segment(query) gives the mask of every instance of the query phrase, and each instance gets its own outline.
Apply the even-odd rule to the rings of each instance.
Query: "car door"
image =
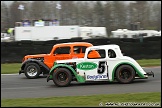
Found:
[[[88,46],[84,46],[76,45],[78,46],[73,46],[72,49],[72,58],[83,58],[85,53],[85,51],[87,47]]]
[[[61,47],[56,48],[55,52],[54,50],[54,54],[55,60],[62,60],[71,59],[71,47],[69,46],[65,46]]]
[[[90,56],[91,57],[87,56],[89,57],[83,62],[78,63],[77,66],[77,71],[81,74],[79,75],[84,76],[86,81],[102,81],[106,80],[104,81],[108,80],[108,70],[106,55],[104,48],[103,50],[95,50],[96,51],[99,53],[100,57],[96,56],[98,57],[92,56],[94,57]],[[87,54],[91,55],[89,54],[93,55],[90,53],[93,52],[91,51]],[[94,52],[94,49],[93,51]]]
[[[49,68],[52,68],[53,65],[56,60],[60,60],[71,59],[71,55],[70,52],[71,54],[70,50],[71,52],[71,47],[69,46],[61,46],[59,47],[58,47],[53,51],[51,55],[46,57],[46,59],[45,64],[49,66]]]

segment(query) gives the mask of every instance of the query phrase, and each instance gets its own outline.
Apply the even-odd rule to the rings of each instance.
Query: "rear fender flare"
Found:
[[[44,68],[49,72],[50,71],[49,67],[39,60],[33,59],[29,59],[25,61],[22,63],[21,69],[24,70],[26,64],[32,62],[34,62],[40,65]]]
[[[52,75],[54,70],[59,67],[63,67],[68,68],[72,73],[73,71],[73,73],[76,77],[77,74],[75,70],[70,66],[63,64],[57,64],[53,66],[50,71],[50,75]]]
[[[115,78],[114,79],[115,73],[116,71],[119,66],[124,65],[130,65],[135,71],[139,76],[141,78],[145,78],[144,74],[140,72],[140,70],[136,68],[136,66],[131,63],[127,62],[120,62],[122,63],[118,63],[114,68],[112,72],[112,79],[109,81],[113,81]]]
[[[75,76],[78,82],[85,82],[85,78],[81,77],[83,76],[78,75],[76,71],[70,66],[65,64],[55,64],[51,69],[49,75],[50,75],[49,78],[52,79],[53,77],[53,73],[55,69],[61,67],[69,69],[72,73],[73,71],[73,73]]]

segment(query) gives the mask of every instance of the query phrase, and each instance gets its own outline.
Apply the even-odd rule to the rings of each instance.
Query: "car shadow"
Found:
[[[37,77],[39,78],[34,78],[36,79],[47,78],[47,76],[46,75],[42,76],[44,75]],[[24,76],[22,77],[20,78],[22,79],[28,79],[28,78]]]
[[[110,82],[106,81],[88,81],[84,83],[81,83],[73,81],[74,82],[71,82],[69,86],[66,87],[72,87],[83,86],[87,86],[100,85],[121,85],[121,83],[117,81]],[[134,80],[132,83],[124,84],[123,85],[133,84],[144,83],[148,82],[150,80],[141,79],[137,79],[139,80]],[[48,87],[52,88],[50,87],[54,88],[52,87],[57,88],[61,88],[57,86],[53,83],[53,84]]]

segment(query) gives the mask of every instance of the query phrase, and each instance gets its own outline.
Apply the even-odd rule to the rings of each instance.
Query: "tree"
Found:
[[[5,28],[9,28],[10,27],[9,24],[9,19],[10,21],[9,16],[9,11],[7,6],[3,1],[1,4],[1,31],[6,32],[5,29]]]
[[[10,23],[11,27],[14,27],[15,26],[15,22],[21,22],[23,18],[22,10],[20,10],[18,9],[19,5],[23,3],[23,2],[14,1],[11,5],[10,8],[10,15],[11,19],[12,19]]]
[[[112,4],[112,15],[113,21],[114,29],[125,28],[127,28],[127,13],[126,9],[127,11],[126,4],[124,2],[120,1],[113,1]]]
[[[147,1],[136,1],[130,4],[131,10],[130,8],[129,14],[131,17],[131,23],[138,26],[137,29],[142,29],[140,28],[146,29],[146,25],[147,27],[149,23],[149,15],[150,11],[149,13],[150,9],[149,11],[149,6]]]
[[[113,29],[113,24],[112,11],[112,6],[111,2],[107,1],[104,7],[104,16],[105,20],[104,24],[106,25],[104,25],[107,29],[107,33],[110,34]]]
[[[151,9],[152,9],[151,13],[151,17],[152,25],[151,26],[155,28],[153,29],[160,30],[161,30],[161,1],[158,2],[153,4]]]
[[[80,2],[77,4],[78,10],[78,15],[77,13],[78,19],[78,23],[79,21],[78,25],[87,26],[93,25],[93,20],[94,22],[93,15],[94,15],[93,12],[93,2],[90,2],[86,1],[84,2]]]
[[[9,27],[13,27],[15,26],[15,22],[19,22],[23,19],[37,20],[42,19],[56,19],[59,17],[61,26],[62,25],[79,25],[84,26],[82,25],[93,26],[104,26],[107,28],[107,32],[109,33],[113,30],[119,29],[120,28],[125,29],[123,28],[129,29],[130,25],[132,25],[138,29],[142,28],[145,29],[154,29],[161,30],[161,1],[134,1],[127,4],[123,1],[23,1],[14,1],[8,6],[3,2],[1,2],[1,30],[4,30],[4,28]],[[21,3],[25,8],[23,11],[18,9],[18,8]],[[56,4],[59,2],[60,4],[62,9],[56,9]]]
[[[46,16],[48,16],[50,11],[49,12],[49,8],[47,8],[48,6],[46,2],[44,1],[33,1],[31,4],[31,8],[29,8],[33,11],[30,12],[30,15],[33,20],[35,20],[39,19],[37,20],[41,19],[50,18]]]
[[[72,19],[76,19],[73,17],[75,17],[74,12],[74,7],[75,9],[74,2],[75,1],[61,1],[61,5],[62,9],[61,8],[59,15],[60,13],[61,17],[62,25],[70,25],[74,23]]]
[[[95,5],[94,6],[95,22],[95,26],[103,26],[104,24],[104,19],[105,21],[104,16],[104,12],[103,3],[102,5],[101,1],[97,1]]]

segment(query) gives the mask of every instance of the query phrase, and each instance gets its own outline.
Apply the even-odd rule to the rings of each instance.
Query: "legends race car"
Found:
[[[47,83],[49,80],[53,80],[54,84],[57,86],[69,86],[71,82],[72,81],[76,81],[84,83],[84,82],[93,81],[114,81],[116,80],[120,82],[125,84],[130,83],[137,78],[145,79],[149,76],[153,76],[154,78],[154,74],[151,70],[151,72],[145,72],[139,64],[132,58],[127,56],[123,56],[121,52],[120,47],[117,45],[102,45],[98,46],[94,46],[86,48],[85,54],[84,58],[73,59],[65,60],[59,60],[55,61],[54,65],[50,70],[49,74],[47,77]]]
[[[23,60],[22,61],[21,69],[19,70],[19,74],[24,73],[27,78],[32,79],[38,78],[40,74],[41,74],[45,75],[49,73],[49,71],[52,67],[55,60],[62,60],[76,58],[83,58],[84,56],[85,50],[87,47],[94,46],[90,43],[86,42],[68,42],[70,43],[65,43],[55,44],[52,49],[50,53],[48,54],[42,54],[28,55],[24,56]]]

